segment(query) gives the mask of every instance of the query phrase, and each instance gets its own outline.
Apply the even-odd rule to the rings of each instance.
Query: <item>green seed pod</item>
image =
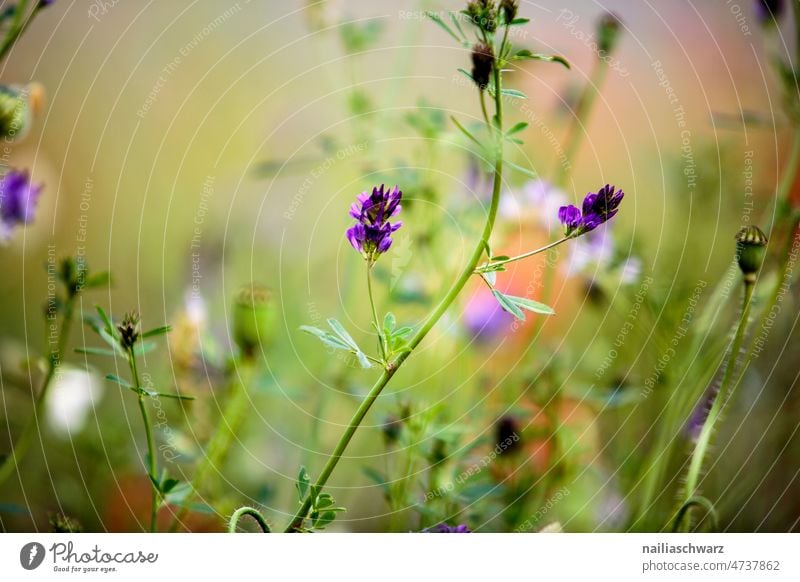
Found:
[[[276,325],[276,313],[271,290],[261,285],[253,284],[241,289],[235,300],[232,317],[232,333],[234,341],[246,358],[253,358],[259,346],[268,347],[272,342]]]
[[[617,16],[611,13],[606,13],[600,17],[597,26],[598,48],[601,57],[606,56],[614,50],[620,33],[621,23]]]
[[[743,227],[736,235],[736,251],[738,263],[746,282],[755,282],[755,277],[763,262],[765,251],[765,247],[768,241],[767,237],[759,227],[750,225],[752,226]]]

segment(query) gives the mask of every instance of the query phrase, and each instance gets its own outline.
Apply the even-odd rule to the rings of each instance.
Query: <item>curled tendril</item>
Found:
[[[245,506],[236,510],[232,515],[229,521],[228,533],[236,533],[238,522],[243,516],[248,515],[252,517],[257,522],[263,533],[271,533],[271,529],[263,516],[256,508]]]
[[[679,509],[672,523],[672,533],[679,532],[683,521],[688,516],[691,509],[695,507],[700,507],[706,510],[706,513],[698,523],[698,525],[703,522],[706,518],[710,518],[711,523],[711,527],[710,531],[719,531],[719,525],[718,516],[713,503],[708,499],[702,496],[693,496],[684,502]]]

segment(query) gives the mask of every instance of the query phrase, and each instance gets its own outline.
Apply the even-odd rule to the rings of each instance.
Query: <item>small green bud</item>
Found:
[[[613,51],[619,38],[621,23],[617,16],[612,13],[608,12],[600,17],[597,24],[598,48],[602,58]]]
[[[11,142],[21,139],[29,132],[34,116],[38,115],[43,107],[44,93],[40,84],[34,83],[27,86],[21,87],[0,85],[0,138]]]
[[[756,226],[751,225],[742,228],[736,235],[736,255],[739,266],[747,282],[754,282],[756,274],[760,269],[764,259],[765,249],[768,239],[761,229]]]
[[[494,0],[475,0],[468,3],[464,12],[471,20],[475,26],[488,33],[493,33],[497,27],[497,13]]]
[[[235,301],[232,317],[232,332],[234,341],[246,358],[253,358],[259,346],[268,347],[271,343],[276,325],[276,311],[273,303],[271,290],[258,284],[252,284],[241,289]]]

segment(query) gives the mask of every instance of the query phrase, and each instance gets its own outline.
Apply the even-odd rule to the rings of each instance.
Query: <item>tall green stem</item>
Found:
[[[730,384],[739,360],[739,354],[745,334],[748,323],[752,297],[755,283],[745,279],[745,284],[741,317],[738,324],[725,372],[719,390],[714,400],[705,422],[698,437],[687,474],[684,497],[686,501],[696,496],[698,482],[703,463],[715,426],[728,399],[735,386]]]
[[[381,359],[384,363],[388,356],[388,346],[386,346],[383,331],[379,321],[374,299],[372,281],[372,270],[374,263],[369,263],[367,266],[367,282],[368,294],[371,308],[374,327],[378,336],[380,353],[381,353]]]
[[[40,8],[40,4],[37,0],[37,4],[32,13],[26,19],[25,16],[28,0],[20,0],[15,8],[14,17],[10,26],[0,46],[0,60],[5,56],[30,23],[34,18]]]
[[[299,531],[316,497],[324,487],[364,418],[384,388],[413,351],[422,341],[452,304],[473,274],[485,251],[493,229],[497,213],[502,183],[503,161],[502,135],[502,125],[503,121],[500,76],[498,69],[494,67],[496,120],[497,130],[494,134],[496,142],[496,151],[492,197],[485,225],[480,239],[458,278],[441,301],[409,342],[409,350],[402,353],[393,361],[389,363],[354,414],[314,485],[287,527],[286,532]]]
[[[19,437],[13,445],[12,450],[0,465],[0,484],[1,486],[16,469],[30,447],[33,437],[38,431],[40,418],[49,389],[56,376],[57,369],[61,365],[73,318],[75,296],[70,296],[66,301],[63,318],[58,337],[56,351],[50,353],[48,360],[48,366],[40,388],[35,398],[33,414]]]
[[[157,525],[157,519],[158,505],[160,501],[160,494],[156,486],[158,479],[155,452],[155,447],[152,426],[146,406],[144,401],[145,397],[141,384],[136,363],[136,357],[132,347],[128,349],[128,357],[131,376],[138,395],[138,403],[144,426],[147,441],[148,457],[147,465],[152,494],[151,499],[151,510],[150,531],[155,533]]]

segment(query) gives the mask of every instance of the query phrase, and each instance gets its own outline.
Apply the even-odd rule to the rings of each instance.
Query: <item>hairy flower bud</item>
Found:
[[[467,3],[467,8],[464,12],[471,20],[474,25],[487,33],[491,33],[495,31],[497,27],[497,12],[494,0],[475,0]]]
[[[232,316],[232,333],[234,341],[246,358],[253,358],[259,346],[268,346],[273,338],[276,324],[276,313],[271,290],[258,284],[252,284],[241,289],[235,300]]]
[[[139,337],[140,333],[140,318],[138,312],[132,311],[125,315],[121,323],[117,328],[120,338],[120,343],[123,349],[127,350],[132,349]]]
[[[479,89],[484,90],[488,86],[494,65],[494,56],[491,46],[481,43],[473,46],[472,59],[473,64],[472,71],[472,76]]]
[[[750,225],[742,228],[736,235],[736,254],[738,263],[746,282],[754,282],[757,273],[760,269],[764,259],[765,249],[768,239],[761,229],[754,225]]]
[[[517,0],[501,0],[500,7],[504,17],[504,22],[507,24],[511,23],[516,17],[518,10],[519,5]]]

